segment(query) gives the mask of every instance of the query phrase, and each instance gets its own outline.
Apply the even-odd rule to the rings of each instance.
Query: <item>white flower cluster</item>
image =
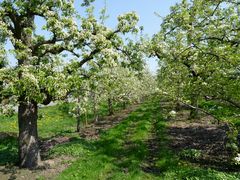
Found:
[[[119,23],[118,24],[118,28],[121,32],[126,33],[131,31],[133,32],[137,32],[136,26],[139,20],[139,18],[135,12],[129,12],[131,13],[127,13],[119,16],[118,19]]]
[[[10,104],[6,104],[4,105],[0,105],[0,114],[5,114],[3,115],[11,116],[15,113],[16,109],[14,105]]]
[[[175,112],[177,111],[171,110],[169,113],[169,114],[171,117],[175,117],[177,113]]]
[[[238,164],[239,166],[240,162],[240,153],[238,153],[236,157],[234,159],[235,164]]]

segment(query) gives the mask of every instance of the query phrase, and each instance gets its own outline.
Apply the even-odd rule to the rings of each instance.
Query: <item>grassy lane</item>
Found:
[[[164,111],[160,106],[158,101],[143,104],[138,110],[134,112],[125,120],[117,126],[106,132],[102,133],[100,140],[93,142],[88,142],[78,139],[77,141],[82,144],[69,144],[61,147],[66,152],[72,152],[70,153],[78,152],[78,148],[81,153],[76,156],[79,159],[71,165],[71,166],[58,176],[58,179],[100,179],[117,179],[121,180],[126,179],[164,179],[168,180],[177,179],[210,179],[223,180],[228,179],[230,180],[239,179],[239,174],[221,172],[210,169],[205,169],[181,160],[178,156],[171,151],[168,146],[169,141],[168,140],[167,129],[170,122],[166,121],[163,117]],[[57,153],[61,154],[62,150],[57,150],[53,153]]]
[[[153,177],[151,174],[145,173],[142,169],[141,165],[147,157],[148,153],[147,148],[145,142],[149,137],[149,133],[152,125],[151,120],[153,119],[153,115],[149,109],[151,109],[152,104],[145,104],[140,108],[134,112],[124,121],[114,128],[106,132],[102,133],[100,140],[93,142],[92,144],[94,148],[86,154],[82,154],[83,156],[78,160],[69,168],[62,173],[57,179],[135,179],[144,178],[148,179]]]
[[[114,127],[101,133],[99,140],[88,140],[81,138],[78,134],[74,133],[75,127],[75,119],[57,110],[56,107],[50,107],[41,110],[43,118],[39,120],[39,131],[41,138],[50,138],[56,136],[66,136],[70,138],[68,143],[60,144],[49,151],[46,157],[56,160],[66,156],[66,161],[58,161],[64,165],[63,169],[67,167],[64,164],[74,161],[71,166],[64,170],[56,179],[88,179],[92,180],[99,179],[117,179],[121,180],[126,179],[132,180],[137,179],[162,179],[166,180],[183,179],[193,179],[191,180],[202,179],[231,180],[240,179],[240,173],[230,173],[213,170],[209,168],[203,168],[197,165],[182,160],[169,148],[168,131],[171,122],[163,118],[166,117],[166,113],[170,111],[167,106],[160,106],[158,99],[157,101],[147,102],[140,106],[137,110],[133,112],[124,120]],[[0,120],[3,125],[0,130],[13,134],[9,138],[5,138],[0,141],[0,164],[12,163],[16,160],[17,152],[17,147],[16,136],[14,136],[15,129],[8,125],[5,119]],[[54,174],[45,176],[44,171],[38,175],[38,179],[45,179],[43,177],[54,178]],[[16,120],[13,119],[8,122],[10,124]],[[62,171],[55,171],[55,175]]]

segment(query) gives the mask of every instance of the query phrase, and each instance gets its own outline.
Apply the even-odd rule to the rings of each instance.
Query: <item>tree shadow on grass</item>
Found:
[[[69,138],[66,142],[58,143],[60,144],[55,144],[53,148],[49,149],[44,153],[42,153],[43,157],[43,160],[51,158],[57,156],[62,156],[60,155],[67,156],[80,157],[89,152],[95,151],[95,146],[90,142],[78,137],[71,137],[73,138]]]
[[[140,167],[139,165],[145,158],[147,154],[146,148],[144,142],[139,140],[133,142],[129,141],[125,142],[122,146],[118,146],[118,140],[112,139],[105,139],[95,143],[95,145],[98,150],[96,153],[97,157],[102,155],[110,157],[111,160],[114,159],[112,162],[115,166],[119,168],[120,171],[124,171],[124,172],[138,169]]]
[[[2,136],[3,138],[0,139],[0,165],[12,164],[16,164],[17,162],[17,155],[18,151],[17,144],[17,137],[11,134],[5,133],[4,138],[3,135],[3,133],[1,133],[1,138]]]
[[[18,168],[14,165],[16,165],[18,161],[18,157],[17,136],[16,134],[1,132],[0,135],[0,174],[6,175],[9,180],[16,179],[16,175],[17,173],[16,168]],[[3,178],[4,180],[4,177],[0,177],[0,179]]]
[[[96,151],[95,150],[94,155],[98,160],[103,159],[108,163],[112,164],[114,168],[114,172],[118,173],[122,173],[126,174],[127,173],[132,174],[141,173],[141,165],[144,161],[148,155],[148,151],[144,139],[137,137],[136,139],[131,137],[136,137],[136,131],[147,131],[143,124],[141,123],[144,118],[147,122],[149,118],[149,114],[146,109],[140,108],[127,117],[128,118],[117,126],[109,131],[105,132],[102,132],[99,140],[92,143],[95,147]]]
[[[175,153],[171,151],[168,146],[168,135],[166,131],[165,119],[161,116],[156,116],[157,119],[154,131],[156,138],[155,140],[158,141],[158,147],[152,151],[150,151],[146,139],[146,137],[142,139],[135,136],[140,134],[135,132],[139,130],[148,131],[144,126],[140,128],[142,122],[151,121],[155,114],[161,114],[160,110],[154,107],[150,107],[147,105],[133,113],[126,119],[112,129],[102,132],[99,140],[91,141],[79,138],[73,138],[68,142],[56,147],[55,152],[60,153],[75,155],[79,160],[75,163],[69,169],[65,171],[64,175],[66,178],[75,175],[86,178],[90,177],[93,179],[100,175],[107,179],[132,179],[137,179],[147,177],[146,174],[151,174],[157,178],[174,179],[186,179],[186,177],[190,177],[204,179],[217,179],[218,173],[204,169],[197,168],[193,166],[185,166],[179,165],[179,160]],[[155,153],[156,155],[153,160],[157,168],[157,171],[146,171],[141,167],[146,163],[150,163],[146,158],[152,154],[150,153]],[[131,138],[133,134],[135,138]],[[86,152],[90,152],[89,156]],[[150,141],[150,148],[152,146]]]

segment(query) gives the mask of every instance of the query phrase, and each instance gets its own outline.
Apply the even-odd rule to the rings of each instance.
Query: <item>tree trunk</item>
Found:
[[[178,99],[175,106],[175,109],[177,112],[181,110],[181,105]]]
[[[76,132],[80,132],[80,128],[81,116],[80,101],[80,99],[78,96],[77,102],[78,102],[76,110],[76,114],[77,126]]]
[[[76,117],[77,121],[77,127],[76,132],[80,132],[80,130],[81,126],[80,128],[81,116],[80,108],[81,107],[77,106],[77,113]]]
[[[96,106],[96,104],[94,104],[94,109],[93,110],[95,122],[98,122],[98,116],[99,118]]]
[[[181,110],[181,105],[179,101],[180,97],[180,91],[181,87],[180,89],[180,83],[182,82],[178,81],[177,86],[176,99],[176,104],[175,109],[177,112]],[[177,73],[179,73],[178,71]]]
[[[99,118],[99,115],[97,113],[95,116],[95,122],[98,122]]]
[[[37,167],[39,162],[40,162],[40,154],[38,142],[38,132],[37,127],[38,111],[38,107],[36,102],[20,102],[18,110],[18,115],[19,135],[19,159],[20,167],[25,168],[35,168]]]
[[[81,129],[80,125],[80,121],[81,121],[80,115],[77,115],[76,120],[77,118],[77,128],[76,132],[80,132],[80,127]]]
[[[93,111],[95,122],[98,122],[98,117],[97,104],[96,94],[94,92],[93,94]]]
[[[190,111],[190,119],[194,119],[198,118],[198,108],[197,110],[198,106],[198,96],[197,95],[193,95],[191,98],[191,106],[196,107],[194,110],[193,107]]]
[[[114,114],[113,111],[113,106],[111,98],[108,98],[108,107],[109,115],[113,115]]]
[[[128,104],[124,101],[122,105],[123,105],[123,109],[126,109],[126,104]]]

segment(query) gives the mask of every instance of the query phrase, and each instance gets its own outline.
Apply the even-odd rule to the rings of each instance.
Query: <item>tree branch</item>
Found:
[[[234,40],[224,40],[224,37],[221,38],[217,37],[206,37],[204,38],[200,38],[199,41],[211,40],[215,40],[219,41],[223,43],[227,43],[231,44],[231,46],[237,45],[237,47],[240,43],[240,41]]]
[[[198,107],[193,106],[186,103],[182,101],[178,101],[181,103],[187,106],[192,109],[198,110],[206,114],[212,116],[216,121],[217,119],[218,125],[220,123],[221,119],[218,118],[214,115],[205,110]]]
[[[237,108],[240,108],[240,103],[234,101],[229,98],[220,97],[210,96],[205,96],[206,101],[207,100],[211,100],[224,101],[228,103]]]

